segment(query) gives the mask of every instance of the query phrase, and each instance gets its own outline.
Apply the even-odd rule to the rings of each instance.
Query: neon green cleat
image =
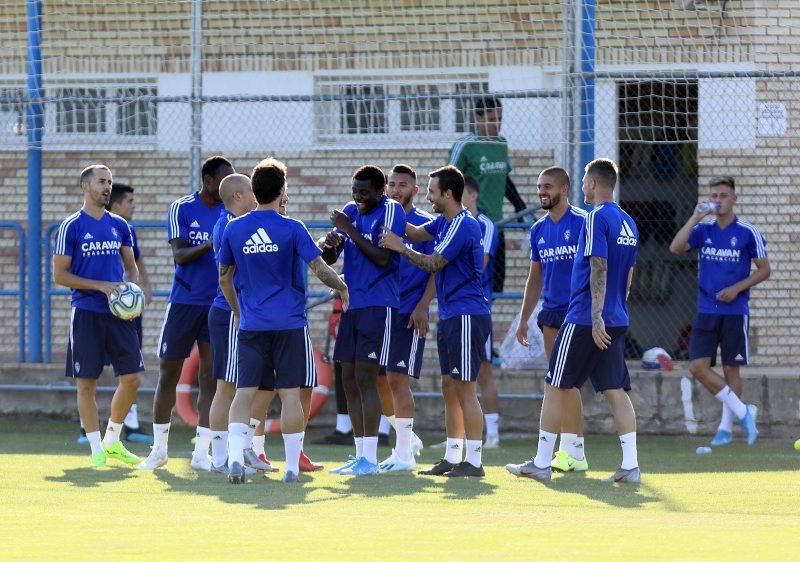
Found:
[[[102,450],[99,451],[92,454],[91,459],[91,465],[94,469],[94,467],[101,467],[106,465],[106,453]]]
[[[102,445],[107,457],[115,459],[130,465],[137,465],[141,460],[140,458],[126,449],[120,440],[109,446]]]
[[[556,470],[563,472],[569,472],[573,471],[578,472],[588,471],[588,464],[587,459],[577,460],[565,451],[560,450],[556,452],[555,457],[551,463],[551,467]]]

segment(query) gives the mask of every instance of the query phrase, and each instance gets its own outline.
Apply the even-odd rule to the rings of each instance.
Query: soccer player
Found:
[[[476,132],[469,134],[455,143],[449,153],[449,164],[455,166],[466,176],[471,176],[478,180],[480,187],[477,207],[494,222],[501,221],[503,214],[503,201],[504,195],[518,212],[526,207],[509,175],[512,169],[508,155],[508,145],[506,139],[500,135],[503,108],[500,99],[493,96],[484,96],[476,99],[474,113]],[[493,287],[493,292],[502,292],[505,278],[505,241],[504,234],[500,233],[497,253],[495,257]]]
[[[420,474],[456,477],[484,477],[482,462],[483,413],[477,398],[476,383],[481,362],[487,359],[486,345],[491,329],[490,310],[481,281],[484,255],[480,226],[475,218],[463,207],[464,177],[458,169],[451,165],[430,172],[427,197],[439,217],[418,227],[408,224],[406,231],[406,238],[411,242],[436,241],[432,255],[422,254],[405,245],[402,238],[388,231],[382,236],[381,245],[403,255],[413,264],[429,273],[434,273],[439,312],[437,343],[441,371],[447,433],[447,446],[445,457]],[[466,435],[466,459],[463,458],[462,435]],[[459,432],[461,421],[464,433]]]
[[[249,423],[253,397],[260,386],[276,389],[282,401],[281,422],[286,458],[284,482],[297,482],[306,421],[300,395],[300,387],[313,387],[316,383],[316,371],[305,310],[306,294],[303,277],[303,262],[307,264],[318,278],[341,295],[343,308],[347,309],[349,298],[348,287],[320,257],[321,251],[302,222],[279,214],[286,191],[286,166],[269,157],[260,162],[251,173],[253,191],[258,202],[257,209],[229,222],[224,231],[219,257],[219,282],[226,299],[239,323],[237,342],[238,362],[237,390],[231,406],[229,421],[229,481],[236,484],[245,482],[243,450],[250,431]],[[238,278],[234,289],[234,272]]]
[[[740,365],[747,365],[749,358],[749,289],[770,277],[770,266],[766,249],[766,241],[757,228],[734,214],[734,206],[737,200],[734,180],[731,176],[711,179],[709,200],[717,205],[714,222],[700,222],[713,211],[705,211],[698,205],[694,213],[676,235],[670,246],[671,253],[682,254],[692,249],[698,249],[699,265],[697,302],[697,315],[693,321],[690,339],[690,373],[723,404],[721,423],[710,444],[714,446],[726,445],[732,441],[733,420],[740,420],[749,446],[756,441],[758,433],[756,424],[757,406],[741,402]],[[712,369],[720,346],[724,379]],[[751,274],[751,262],[757,267]]]
[[[565,394],[583,385],[588,377],[597,392],[602,392],[609,404],[619,436],[622,450],[622,465],[608,481],[638,483],[640,479],[636,442],[636,421],[634,409],[627,393],[630,389],[630,379],[624,356],[624,345],[628,322],[627,299],[637,254],[638,230],[632,218],[613,201],[613,194],[617,176],[617,165],[609,159],[599,158],[586,165],[583,181],[584,203],[596,206],[587,216],[580,237],[571,277],[571,292],[566,318],[556,337],[545,382],[548,387],[542,405],[537,455],[524,464],[506,464],[506,469],[513,474],[545,481],[551,478],[551,464],[557,433],[562,428]]]
[[[335,229],[318,241],[326,263],[334,263],[340,253],[344,252],[343,272],[352,298],[349,309],[342,314],[334,350],[334,360],[342,363],[342,376],[355,439],[356,455],[350,461],[334,469],[334,473],[359,476],[379,473],[377,458],[378,436],[381,406],[376,386],[376,378],[381,367],[387,364],[391,347],[391,326],[400,304],[399,283],[399,256],[378,245],[382,229],[390,230],[401,236],[405,232],[406,220],[402,205],[385,195],[386,176],[379,167],[366,165],[357,169],[352,178],[352,200],[341,209],[331,212],[331,221]]]
[[[216,293],[216,269],[213,251],[212,231],[223,209],[219,196],[219,185],[223,178],[235,172],[230,162],[221,156],[213,156],[202,164],[202,185],[200,190],[177,200],[170,205],[167,220],[167,235],[175,264],[174,280],[158,342],[160,373],[154,400],[153,424],[154,444],[150,454],[140,465],[140,469],[156,469],[168,463],[168,438],[172,412],[176,397],[176,387],[184,363],[196,341],[200,356],[198,379],[199,390],[197,439],[191,462],[194,470],[211,470],[211,460],[208,451],[210,445],[209,412],[216,385],[211,373],[212,365],[210,338],[208,331],[208,313]]]
[[[586,211],[569,204],[568,198],[570,183],[569,175],[563,168],[551,167],[543,170],[538,177],[537,188],[541,206],[548,213],[533,225],[530,232],[531,262],[520,313],[519,325],[516,332],[517,340],[526,347],[530,345],[527,339],[529,320],[541,295],[542,307],[537,319],[537,324],[543,335],[546,356],[549,362],[552,356],[553,345],[558,332],[566,317],[570,294],[570,281],[575,257],[578,250],[578,240],[585,223]],[[551,467],[564,472],[589,470],[584,450],[582,402],[579,390],[574,388],[563,391],[563,411],[559,450],[552,461]],[[551,392],[550,385],[545,385],[545,393]]]
[[[108,457],[130,464],[138,464],[139,458],[127,450],[120,440],[124,420],[135,400],[144,366],[135,324],[115,317],[109,309],[108,298],[123,281],[137,282],[138,272],[133,252],[133,241],[129,226],[123,218],[106,210],[112,191],[112,175],[108,166],[92,165],[81,171],[80,183],[84,196],[83,208],[65,219],[57,231],[52,262],[53,282],[72,289],[72,303],[65,375],[76,380],[78,412],[91,449],[91,466],[104,466]],[[106,357],[110,358],[119,383],[111,402],[111,411],[105,435],[101,442],[96,399],[97,380],[104,367]]]

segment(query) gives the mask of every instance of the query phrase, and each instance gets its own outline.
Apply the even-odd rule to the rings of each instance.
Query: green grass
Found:
[[[752,448],[739,443],[700,458],[693,453],[700,439],[641,436],[639,456],[643,472],[642,486],[612,485],[600,482],[618,466],[619,450],[615,438],[590,436],[586,442],[591,471],[587,474],[558,476],[548,485],[507,475],[502,465],[531,457],[533,441],[504,441],[502,449],[485,453],[486,479],[457,481],[410,475],[387,475],[354,479],[321,473],[306,477],[302,486],[284,485],[277,476],[258,477],[244,486],[233,486],[217,475],[192,473],[188,465],[190,433],[184,429],[173,430],[168,469],[145,474],[111,462],[105,469],[88,469],[88,448],[75,445],[75,425],[56,422],[28,424],[0,421],[0,541],[3,560],[22,559],[93,560],[245,559],[436,560],[460,558],[505,560],[578,559],[797,559],[800,555],[800,458],[788,441],[761,441]],[[311,457],[331,467],[345,460],[349,447],[307,447]],[[283,456],[279,437],[268,438],[268,452],[278,460]],[[439,458],[435,451],[426,448],[421,461],[425,466]],[[131,449],[143,455],[147,448],[133,445]]]

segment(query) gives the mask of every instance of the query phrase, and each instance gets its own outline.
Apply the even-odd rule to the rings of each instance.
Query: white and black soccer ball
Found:
[[[109,297],[109,307],[112,313],[117,317],[123,320],[131,320],[140,316],[143,312],[145,300],[143,291],[139,286],[131,282],[127,282],[121,284]]]

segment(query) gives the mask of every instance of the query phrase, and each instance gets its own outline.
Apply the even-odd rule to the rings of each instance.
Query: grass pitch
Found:
[[[76,425],[58,422],[26,423],[0,420],[0,532],[3,560],[34,559],[81,560],[263,559],[270,560],[436,560],[460,558],[505,560],[578,559],[800,559],[800,454],[792,450],[791,441],[760,441],[751,448],[739,442],[704,457],[693,454],[701,439],[641,436],[639,454],[644,480],[640,486],[606,484],[599,480],[611,474],[620,460],[616,438],[589,435],[587,445],[590,473],[557,475],[549,485],[510,476],[503,468],[504,463],[524,461],[533,454],[534,440],[505,441],[501,449],[485,452],[486,479],[454,481],[442,478],[402,475],[350,478],[321,473],[305,476],[302,485],[283,485],[278,476],[257,477],[244,486],[233,486],[220,476],[193,473],[188,464],[190,431],[176,427],[172,434],[168,468],[151,473],[135,471],[113,461],[103,469],[89,469],[88,447],[75,445]],[[311,458],[330,468],[344,461],[351,448],[307,446]],[[267,453],[278,461],[284,454],[279,436],[268,437]],[[426,466],[439,458],[437,451],[425,448],[420,465]],[[146,455],[147,447],[131,445],[133,451]]]

